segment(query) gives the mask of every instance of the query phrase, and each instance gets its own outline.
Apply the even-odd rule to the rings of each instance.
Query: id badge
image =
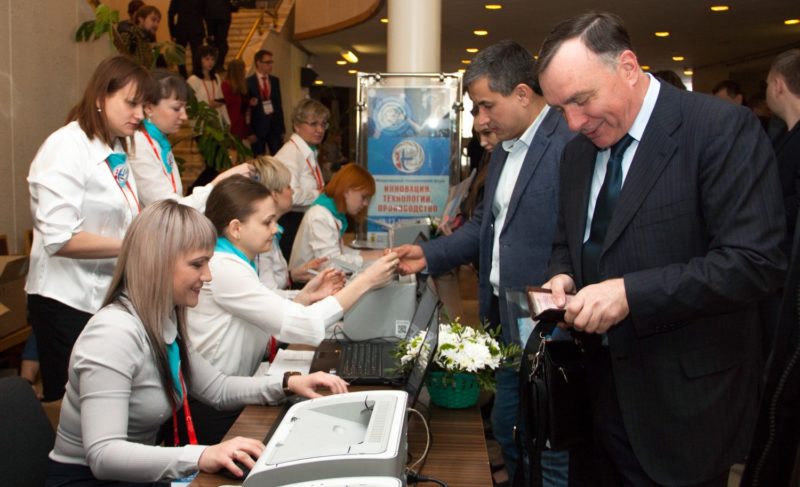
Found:
[[[172,151],[171,150],[168,154],[167,159],[168,164],[172,167],[174,168],[175,166],[175,159],[174,155]]]
[[[267,115],[271,115],[274,111],[273,105],[271,100],[264,100],[262,103],[262,107],[265,114]]]

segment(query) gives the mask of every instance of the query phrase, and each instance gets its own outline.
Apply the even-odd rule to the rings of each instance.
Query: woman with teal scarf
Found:
[[[153,71],[153,76],[158,86],[158,90],[145,105],[146,118],[134,137],[135,151],[128,160],[138,183],[141,203],[146,206],[162,199],[172,199],[203,212],[206,201],[213,186],[233,174],[239,174],[249,177],[254,173],[251,165],[245,164],[238,165],[220,174],[208,185],[194,188],[193,193],[184,197],[182,183],[171,145],[167,136],[178,131],[187,120],[186,105],[189,97],[190,89],[182,77],[170,71],[158,69]]]
[[[381,257],[382,251],[360,251],[350,248],[343,243],[343,236],[348,228],[347,214],[358,222],[365,219],[371,196],[375,194],[375,181],[371,174],[365,169],[355,164],[349,164],[336,173],[305,214],[298,230],[292,249],[289,268],[297,268],[316,258],[327,258],[353,268],[361,268],[365,260],[373,260]]]

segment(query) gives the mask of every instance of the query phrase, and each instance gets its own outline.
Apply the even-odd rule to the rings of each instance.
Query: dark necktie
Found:
[[[583,244],[582,253],[583,285],[593,284],[603,280],[599,270],[599,262],[609,224],[620,193],[622,182],[622,170],[621,165],[625,151],[634,139],[627,133],[623,138],[611,147],[611,152],[606,171],[605,178],[597,197],[593,215],[589,239]]]

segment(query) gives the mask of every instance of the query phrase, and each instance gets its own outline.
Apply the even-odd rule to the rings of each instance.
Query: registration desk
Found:
[[[430,425],[433,438],[430,450],[421,473],[426,476],[434,477],[443,481],[450,487],[491,487],[492,480],[480,412],[477,406],[462,410],[449,410],[430,405]],[[262,441],[280,412],[281,407],[257,406],[247,406],[230,430],[224,439],[229,439],[236,436],[248,437]],[[426,442],[424,425],[416,414],[410,414],[408,428],[409,442],[408,451],[414,462],[423,454]],[[201,473],[190,486],[195,487],[217,487],[221,485],[235,485],[239,482],[223,476]],[[352,391],[365,390],[365,388],[353,387]]]

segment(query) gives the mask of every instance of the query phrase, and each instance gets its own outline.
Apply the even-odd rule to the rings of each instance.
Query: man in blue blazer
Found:
[[[763,331],[755,303],[780,287],[787,260],[780,249],[785,227],[777,167],[770,143],[752,112],[709,96],[678,90],[642,72],[623,23],[615,14],[587,13],[557,24],[543,43],[539,57],[539,77],[546,101],[563,113],[571,128],[582,133],[565,147],[561,164],[558,225],[548,272],[555,301],[564,306],[564,293],[578,291],[566,306],[565,325],[584,332],[587,367],[590,377],[595,442],[585,459],[571,452],[570,469],[581,468],[588,485],[683,486],[726,486],[730,466],[744,458],[753,431],[761,374],[760,335]]]
[[[255,156],[266,154],[266,149],[269,148],[270,154],[275,155],[283,144],[285,133],[284,116],[283,112],[279,79],[271,75],[274,62],[272,52],[265,50],[260,50],[254,55],[255,73],[248,77],[246,81],[250,103],[250,123],[251,129],[257,140],[251,145]]]
[[[435,276],[469,262],[479,262],[479,309],[481,318],[495,326],[502,323],[502,337],[508,344],[512,339],[512,328],[518,325],[508,320],[505,291],[543,282],[554,233],[557,213],[558,167],[563,147],[573,136],[559,113],[548,107],[540,95],[532,53],[510,40],[486,48],[473,59],[464,76],[470,97],[478,108],[477,123],[488,126],[502,142],[502,150],[495,148],[490,161],[483,200],[470,220],[448,237],[440,237],[421,246],[404,246],[397,249],[401,259],[401,272],[416,272],[426,268]],[[501,446],[509,475],[513,478],[518,454],[511,436],[517,415],[518,391],[516,371],[504,370],[497,373],[497,389],[492,417],[493,431]],[[553,478],[553,485],[565,485],[566,455],[547,452],[543,457],[546,480],[556,475],[551,460],[558,462],[563,475],[560,482]]]

